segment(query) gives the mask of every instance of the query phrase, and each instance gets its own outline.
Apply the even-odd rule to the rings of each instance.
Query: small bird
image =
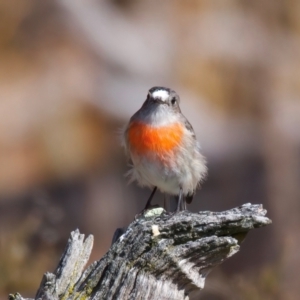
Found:
[[[145,210],[151,206],[151,201],[157,189],[168,195],[175,195],[178,199],[176,212],[186,209],[186,203],[191,203],[194,195],[197,188],[205,177],[207,173],[206,161],[202,154],[192,126],[181,112],[179,104],[180,100],[178,95],[174,90],[163,87],[153,87],[148,92],[147,98],[140,109],[132,116],[123,133],[123,145],[127,154],[132,162],[132,167],[128,174],[130,177],[130,181],[137,181],[139,185],[154,188],[145,206]]]

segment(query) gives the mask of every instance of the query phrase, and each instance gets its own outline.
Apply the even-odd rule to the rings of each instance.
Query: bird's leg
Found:
[[[154,195],[157,189],[157,187],[155,186],[149,198],[148,199],[144,209],[138,214],[135,216],[135,220],[137,220],[140,216],[144,215],[144,214],[151,206],[151,202]]]
[[[181,210],[182,206],[182,202],[184,201],[183,196],[183,192],[181,186],[180,188],[178,198],[177,209],[176,207],[176,212],[179,212]]]
[[[157,187],[155,186],[148,200],[147,201],[146,205],[145,206],[144,211],[148,209],[149,209],[149,208],[151,204],[152,199],[157,189]]]
[[[164,206],[163,204],[165,211],[166,209],[166,212],[170,211],[170,202],[169,195],[165,194],[164,195]]]
[[[184,196],[182,197],[181,210],[183,211],[187,209],[186,206],[186,200]]]

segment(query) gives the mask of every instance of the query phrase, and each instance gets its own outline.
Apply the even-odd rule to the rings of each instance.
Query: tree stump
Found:
[[[249,230],[270,224],[271,220],[265,217],[266,212],[261,205],[244,204],[241,207],[222,212],[211,212],[207,211],[196,213],[185,211],[170,215],[160,208],[153,209],[144,214],[130,224],[126,231],[117,230],[112,246],[102,259],[93,263],[85,270],[84,269],[93,247],[93,235],[88,236],[84,241],[84,235],[77,230],[72,232],[57,268],[54,273],[45,273],[35,299],[63,300],[80,299],[156,299],[189,299],[189,294],[195,290],[204,288],[205,278],[212,268],[239,251],[241,242]],[[19,293],[9,296],[10,300],[24,300]]]

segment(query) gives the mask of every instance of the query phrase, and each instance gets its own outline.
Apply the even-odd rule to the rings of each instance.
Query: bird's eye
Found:
[[[176,99],[174,98],[172,98],[171,103],[173,106],[176,102]]]

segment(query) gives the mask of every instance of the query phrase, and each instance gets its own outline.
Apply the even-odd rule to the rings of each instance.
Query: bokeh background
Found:
[[[82,233],[95,235],[95,245],[91,260],[99,259],[109,248],[115,228],[128,225],[143,207],[150,191],[134,184],[128,185],[124,176],[128,166],[118,138],[118,131],[141,105],[149,88],[156,85],[172,87],[181,96],[183,112],[193,125],[209,165],[209,176],[189,209],[193,211],[206,210],[222,211],[249,202],[263,204],[273,222],[271,226],[251,232],[243,244],[240,252],[210,274],[204,290],[195,295],[193,299],[279,299],[291,300],[299,299],[300,243],[300,2],[296,0],[277,1],[267,0],[242,1],[236,0],[210,1],[190,0],[173,1],[133,0],[44,0],[10,1],[0,0],[0,299],[6,299],[8,293],[19,292],[24,296],[34,296],[44,272],[54,270],[71,231],[78,227]],[[156,202],[162,204],[162,195],[157,194]]]

